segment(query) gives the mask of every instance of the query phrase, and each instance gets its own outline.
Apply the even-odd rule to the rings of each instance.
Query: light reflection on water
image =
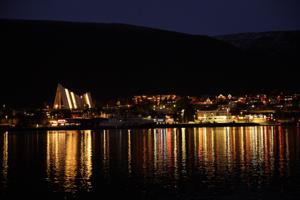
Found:
[[[56,188],[61,189],[58,187],[63,186],[63,191],[69,192],[75,190],[78,184],[83,188],[88,191],[92,188],[90,180],[92,175],[92,140],[91,131],[47,131],[47,165],[47,180]]]
[[[242,188],[270,188],[275,190],[279,188],[288,188],[294,181],[299,179],[300,140],[299,129],[267,126],[260,126],[256,127],[238,127],[211,128],[147,129],[87,131],[49,131],[42,133],[8,132],[1,134],[1,185],[0,189],[4,191],[21,187],[19,183],[29,182],[27,189],[32,190],[37,187],[41,187],[42,191],[63,191],[67,192],[88,191],[95,191],[106,185],[120,185],[128,190],[135,184],[143,184],[147,186],[151,183],[179,190],[189,184],[193,185],[195,192],[207,191],[211,188],[215,189],[222,185],[224,191],[228,187],[234,190]],[[23,167],[29,172],[27,176]],[[288,178],[290,182],[284,180]]]
[[[8,173],[8,144],[9,146],[8,141],[8,132],[5,132],[2,137],[3,137],[2,154],[2,158],[1,156],[2,160],[2,171],[1,175],[2,174],[1,178],[3,187],[6,188],[7,177]]]

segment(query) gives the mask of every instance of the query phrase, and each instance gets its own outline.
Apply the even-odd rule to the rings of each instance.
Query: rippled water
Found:
[[[285,198],[296,199],[300,198],[300,135],[298,127],[259,127],[244,127],[159,129],[106,130],[24,132],[5,132],[0,134],[1,160],[0,171],[1,175],[0,190],[2,197],[10,197],[19,192],[23,194],[50,194],[50,197],[60,197],[79,198],[91,194],[100,196],[105,195],[111,196],[136,197],[142,199],[237,199],[241,197],[249,199],[274,198]]]

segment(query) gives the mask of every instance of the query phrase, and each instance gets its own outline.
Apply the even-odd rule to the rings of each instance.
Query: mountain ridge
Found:
[[[64,22],[0,20],[1,34],[0,40],[1,44],[0,49],[2,53],[0,62],[5,76],[1,81],[0,88],[6,95],[0,101],[27,104],[41,103],[45,101],[51,102],[58,82],[79,92],[88,90],[94,94],[96,99],[109,98],[119,96],[125,96],[143,93],[176,93],[186,95],[196,95],[206,93],[250,91],[257,90],[266,91],[272,88],[298,90],[294,85],[299,83],[294,74],[287,70],[289,66],[282,72],[270,72],[271,67],[278,63],[265,56],[248,53],[235,46],[228,41],[216,39],[208,36],[201,36],[149,28],[121,24],[105,24]],[[288,80],[281,84],[274,80],[273,77],[289,76]],[[25,97],[21,103],[19,100],[20,96]],[[273,78],[267,77],[270,73]]]

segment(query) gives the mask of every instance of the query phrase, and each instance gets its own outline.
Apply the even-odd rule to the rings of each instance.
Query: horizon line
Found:
[[[280,29],[274,30],[254,31],[250,31],[232,32],[215,34],[189,33],[190,32],[179,31],[161,28],[137,24],[120,22],[99,22],[93,21],[71,20],[51,19],[31,19],[11,18],[0,18],[0,21],[5,21],[36,22],[43,22],[56,23],[77,24],[81,24],[102,25],[118,25],[139,28],[143,28],[162,31],[170,32],[189,35],[196,36],[205,36],[214,37],[230,35],[245,34],[250,34],[248,33],[257,34],[265,33],[278,32],[296,32],[300,31],[300,29]]]

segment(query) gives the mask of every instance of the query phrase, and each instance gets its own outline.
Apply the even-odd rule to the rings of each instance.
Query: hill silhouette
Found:
[[[220,40],[225,41],[239,48],[245,52],[249,54],[255,54],[268,57],[274,59],[279,59],[276,61],[281,61],[285,63],[290,61],[295,62],[299,62],[297,58],[299,56],[300,48],[300,31],[275,31],[271,32],[251,33],[243,33],[227,35],[223,35],[215,37],[215,38]]]
[[[45,101],[52,102],[54,97],[57,83],[61,83],[78,93],[91,90],[93,96],[98,100],[110,98],[137,94],[174,93],[186,95],[198,95],[207,93],[230,92],[241,92],[258,90],[265,91],[273,89],[285,89],[298,90],[299,81],[293,71],[293,62],[285,57],[279,62],[271,57],[259,53],[246,51],[228,40],[204,36],[192,35],[155,29],[121,24],[103,24],[42,21],[6,20],[0,20],[1,33],[0,42],[1,57],[0,61],[2,73],[0,88],[2,92],[0,103],[8,102],[17,105],[27,105],[34,106]],[[282,67],[282,71],[275,70],[275,65]]]

